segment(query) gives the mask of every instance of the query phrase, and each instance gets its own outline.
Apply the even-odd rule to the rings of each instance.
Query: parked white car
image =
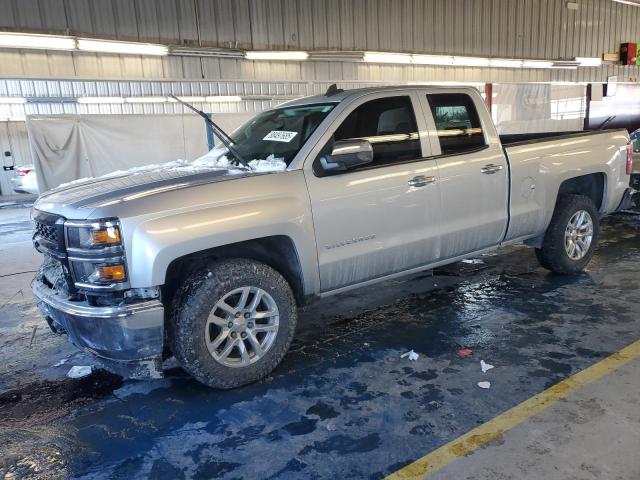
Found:
[[[11,180],[14,192],[19,193],[38,194],[39,192],[35,169],[34,165],[31,164],[16,168],[16,175]]]

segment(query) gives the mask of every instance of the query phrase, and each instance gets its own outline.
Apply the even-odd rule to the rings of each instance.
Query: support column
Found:
[[[492,108],[493,88],[493,84],[491,83],[486,83],[485,86],[485,103],[489,111],[490,115],[491,115]]]

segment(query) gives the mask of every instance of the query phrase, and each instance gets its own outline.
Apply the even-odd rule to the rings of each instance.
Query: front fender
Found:
[[[317,260],[314,231],[306,189],[292,188],[292,182],[285,186],[286,179],[269,179],[270,184],[256,183],[254,188],[249,183],[239,184],[235,190],[237,196],[233,199],[233,191],[229,191],[229,200],[195,207],[187,211],[180,209],[158,214],[126,219],[122,220],[125,237],[129,278],[132,289],[165,284],[166,273],[171,262],[186,255],[234,243],[283,234],[292,240],[299,258],[306,295],[318,290]],[[229,189],[234,182],[227,182],[224,189]]]

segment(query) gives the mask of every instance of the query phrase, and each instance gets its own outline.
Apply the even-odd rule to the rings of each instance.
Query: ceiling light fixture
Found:
[[[23,104],[27,102],[26,98],[22,97],[0,97],[0,104]]]
[[[490,59],[489,63],[491,67],[498,68],[523,68],[524,60],[506,59]]]
[[[211,103],[232,102],[239,102],[243,99],[239,96],[207,96],[205,100],[206,102]]]
[[[553,66],[553,62],[551,61],[537,60],[524,60],[522,63],[523,68],[552,68]]]
[[[176,103],[175,99],[163,96],[134,96],[130,97],[78,97],[77,102],[81,104],[121,104],[125,103],[130,104],[150,104],[171,102]],[[190,103],[211,103],[234,102],[239,102],[243,99],[239,96],[178,96],[178,99]],[[0,103],[2,103],[2,98],[0,98]]]
[[[164,45],[147,43],[114,41],[92,39],[78,38],[77,43],[78,49],[82,51],[105,53],[143,55],[148,55],[161,56],[168,55],[169,51],[168,47]]]
[[[363,61],[370,63],[384,63],[407,64],[412,63],[412,55],[408,54],[395,53],[377,52],[365,52],[363,56]]]
[[[77,100],[78,103],[83,104],[119,104],[124,103],[125,99],[122,97],[79,97]]]
[[[172,45],[170,49],[170,55],[183,56],[205,57],[226,58],[244,58],[245,54],[244,50],[232,48],[201,47],[189,46],[176,46]]]
[[[51,50],[76,50],[76,41],[74,37],[65,36],[31,34],[4,32],[0,32],[0,48],[44,49]]]
[[[168,98],[161,96],[141,96],[139,97],[125,97],[125,103],[164,103],[168,102]]]
[[[249,60],[270,60],[293,61],[301,61],[309,59],[309,53],[304,51],[247,51],[245,54],[245,58]]]
[[[441,65],[445,66],[449,65],[453,65],[454,60],[452,56],[429,55],[415,54],[411,56],[412,63],[416,64],[429,65]]]
[[[487,58],[477,57],[473,57],[453,56],[453,62],[454,66],[480,67],[486,67],[490,66],[490,60]]]
[[[573,68],[579,63],[572,61],[562,62],[558,65],[552,61],[547,60],[529,59],[495,58],[463,56],[420,54],[412,54],[381,52],[364,52],[362,61],[370,63],[385,63],[408,64],[443,66],[474,67],[505,68]]]
[[[206,101],[206,97],[202,96],[177,96],[178,99],[184,102],[191,103],[202,103]],[[177,100],[169,96],[168,101],[170,102],[177,103]]]
[[[578,62],[569,60],[561,60],[557,61],[554,61],[552,67],[554,69],[577,69],[580,65]]]
[[[640,7],[640,2],[636,2],[628,0],[611,0],[617,3],[638,7]]]
[[[598,57],[575,57],[575,62],[579,62],[580,66],[587,67],[600,67],[602,64],[602,59]]]

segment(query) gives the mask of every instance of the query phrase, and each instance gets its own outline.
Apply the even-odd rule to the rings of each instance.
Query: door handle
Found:
[[[481,168],[481,173],[486,174],[494,174],[503,169],[503,165],[488,164]]]
[[[418,175],[408,181],[408,185],[411,187],[422,187],[432,183],[436,183],[436,177],[432,176],[430,176]]]

